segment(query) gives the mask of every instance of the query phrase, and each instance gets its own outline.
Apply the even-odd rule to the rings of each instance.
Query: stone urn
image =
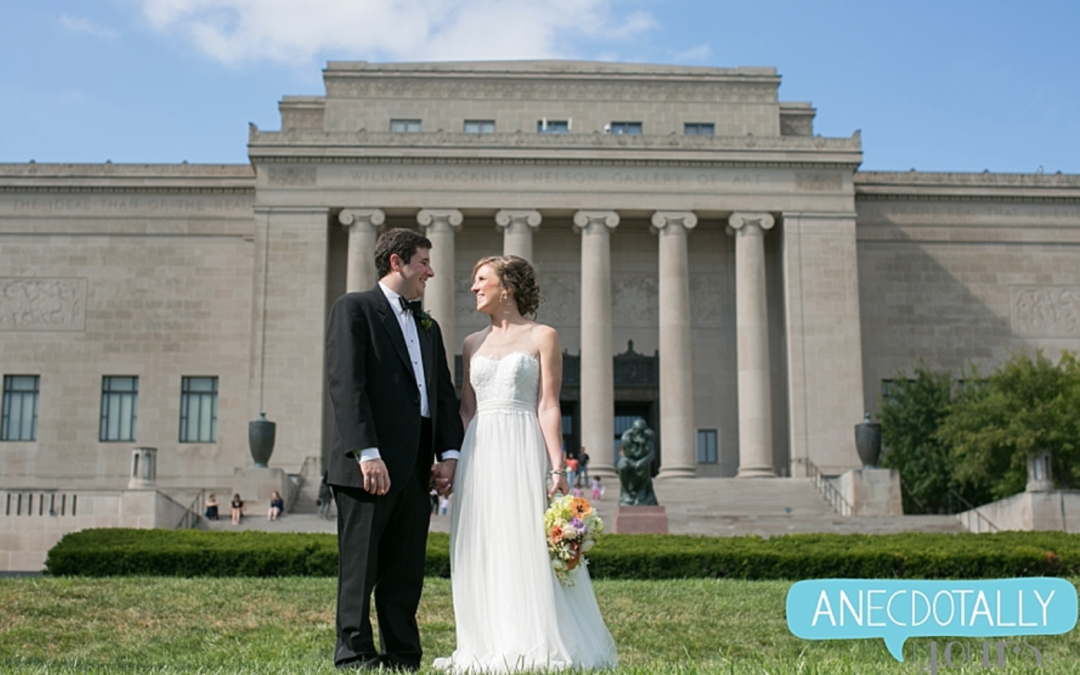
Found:
[[[880,424],[871,422],[870,414],[866,412],[864,422],[854,425],[857,452],[863,465],[864,469],[876,468],[880,457],[882,446],[882,430]]]
[[[267,468],[269,459],[274,449],[276,430],[276,423],[267,420],[265,412],[260,412],[260,419],[249,422],[249,447],[256,468]]]

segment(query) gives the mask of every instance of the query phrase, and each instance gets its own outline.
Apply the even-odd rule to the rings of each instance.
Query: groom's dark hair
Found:
[[[391,272],[390,257],[395,254],[408,264],[418,248],[433,248],[430,240],[417,232],[403,228],[394,228],[385,232],[378,238],[375,249],[375,261],[378,278],[382,278]]]

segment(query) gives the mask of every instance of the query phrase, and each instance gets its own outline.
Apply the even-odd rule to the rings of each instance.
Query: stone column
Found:
[[[540,213],[535,210],[500,210],[495,217],[497,227],[502,230],[504,234],[503,255],[515,255],[533,263],[533,233],[539,226],[542,219]]]
[[[769,213],[734,213],[729,219],[730,230],[736,238],[736,292],[739,432],[739,478],[772,477],[776,475],[772,460],[771,402],[765,266],[763,238],[765,231],[773,227],[774,219]]]
[[[590,457],[589,473],[612,481],[616,475],[614,468],[614,406],[610,247],[610,233],[619,223],[619,215],[612,211],[578,211],[574,217],[574,228],[582,236],[581,271],[581,348],[580,371],[581,441]]]
[[[417,216],[417,220],[432,243],[431,260],[434,276],[428,281],[424,297],[425,309],[439,322],[448,359],[451,364],[456,353],[454,288],[455,232],[461,229],[463,217],[460,211],[455,209],[422,209]]]
[[[339,222],[347,228],[349,233],[348,246],[346,292],[357,292],[372,289],[378,279],[374,258],[375,247],[379,228],[385,221],[385,213],[379,209],[343,209],[339,215]]]
[[[653,229],[659,236],[659,338],[660,380],[660,439],[663,453],[659,478],[696,478],[696,452],[694,431],[693,370],[691,350],[687,232],[697,225],[697,216],[691,212],[656,212],[652,218]]]

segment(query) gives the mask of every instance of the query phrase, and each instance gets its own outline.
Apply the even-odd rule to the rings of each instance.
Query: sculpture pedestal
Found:
[[[618,506],[611,532],[621,534],[668,534],[668,520],[665,506]]]
[[[863,468],[865,469],[848,471],[839,477],[839,491],[852,507],[851,515],[862,516],[896,516],[903,515],[899,471],[892,469]]]
[[[272,492],[277,491],[288,504],[292,484],[286,472],[279,468],[270,468],[248,467],[234,469],[233,482],[233,493],[238,494],[245,503],[269,504]],[[232,495],[221,501],[223,508],[227,508]]]

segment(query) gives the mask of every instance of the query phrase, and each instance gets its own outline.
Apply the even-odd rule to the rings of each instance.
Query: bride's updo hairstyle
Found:
[[[506,256],[490,256],[483,258],[476,263],[473,270],[473,279],[481,267],[486,265],[491,267],[497,275],[503,287],[511,293],[522,316],[534,316],[541,301],[534,267],[526,260],[517,256],[510,255]]]

